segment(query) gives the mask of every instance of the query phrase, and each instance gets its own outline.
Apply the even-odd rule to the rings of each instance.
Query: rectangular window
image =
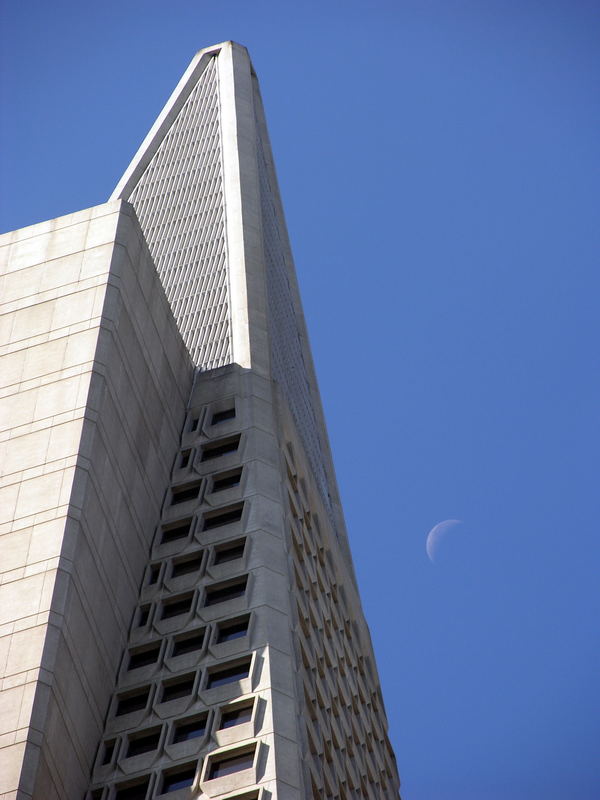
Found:
[[[196,483],[183,486],[173,487],[172,492],[171,505],[175,505],[192,500],[197,499],[199,495],[201,486],[201,482],[196,482]]]
[[[236,417],[235,407],[231,407],[231,408],[213,413],[211,420],[211,425],[215,425],[234,418]]]
[[[176,680],[163,684],[162,692],[160,702],[166,702],[188,696],[192,693],[195,679],[195,674],[191,673]]]
[[[254,759],[255,749],[242,752],[236,751],[224,754],[221,756],[215,756],[211,759],[208,774],[208,779],[213,779],[222,777],[252,768]]]
[[[137,614],[137,624],[136,622],[137,627],[142,627],[146,625],[148,621],[151,606],[149,604],[139,608]]]
[[[249,722],[251,721],[254,703],[253,702],[229,708],[227,707],[222,709],[219,729],[225,729]]]
[[[115,800],[145,800],[149,783],[149,776],[134,784],[124,785],[122,784],[116,787]]]
[[[214,493],[238,486],[240,483],[242,470],[241,468],[234,471],[226,473],[221,473],[214,476],[212,484],[212,492]]]
[[[149,695],[150,687],[144,687],[143,689],[124,695],[118,697],[116,716],[120,716],[145,709],[146,707]]]
[[[185,468],[189,465],[192,452],[190,448],[185,450],[181,451],[179,461],[179,468]]]
[[[248,616],[234,620],[227,620],[218,624],[217,643],[221,643],[241,638],[247,635],[249,622],[249,616]]]
[[[167,619],[184,614],[187,614],[191,610],[193,595],[189,594],[184,596],[179,595],[163,602],[161,610],[161,619]]]
[[[194,781],[196,770],[196,764],[188,765],[176,768],[178,769],[163,774],[161,790],[162,794],[173,792],[180,789],[191,787]]]
[[[197,430],[198,429],[199,421],[199,416],[194,415],[191,419],[190,424],[190,431],[193,432]]]
[[[191,519],[180,521],[172,525],[162,529],[161,544],[169,543],[178,540],[186,538],[189,534],[191,526]]]
[[[180,636],[176,637],[173,643],[172,656],[175,657],[195,651],[201,650],[204,642],[205,634],[205,629],[199,629],[187,633]]]
[[[227,666],[215,668],[209,671],[209,675],[207,687],[209,689],[246,679],[249,675],[251,659],[247,659],[232,666]]]
[[[247,575],[237,580],[226,584],[220,583],[207,587],[204,603],[205,607],[210,606],[236,598],[241,597],[245,594],[247,583]]]
[[[109,764],[112,760],[115,750],[116,742],[117,741],[113,739],[104,743],[104,749],[103,753],[102,764],[105,765]]]
[[[216,565],[236,560],[243,557],[246,540],[245,538],[223,544],[215,548],[214,563]]]
[[[229,507],[204,515],[203,526],[204,531],[210,530],[240,520],[243,512],[243,504]]]
[[[208,715],[204,714],[199,717],[191,719],[187,718],[175,723],[172,741],[175,743],[181,742],[204,736],[206,732]]]
[[[161,562],[154,564],[150,565],[148,573],[148,585],[152,585],[157,583],[159,577],[161,566]]]
[[[156,750],[160,741],[161,727],[150,730],[146,730],[130,736],[128,746],[126,757],[132,757]]]
[[[210,443],[205,444],[202,448],[202,454],[201,461],[207,461],[230,453],[237,452],[241,436],[238,433],[238,435],[224,439],[220,439]]]
[[[160,642],[158,642],[134,651],[130,651],[127,670],[132,670],[153,664],[157,661],[160,651]]]
[[[171,573],[171,578],[175,578],[198,571],[200,568],[202,563],[203,551],[199,551],[188,556],[173,561]]]

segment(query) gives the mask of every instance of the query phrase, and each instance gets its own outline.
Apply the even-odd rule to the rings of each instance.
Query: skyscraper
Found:
[[[198,52],[107,204],[1,236],[2,384],[0,519],[0,655],[4,677],[0,699],[0,797],[42,800],[124,800],[198,797],[245,800],[396,798],[399,784],[368,631],[360,605],[256,77],[244,47],[228,42]]]

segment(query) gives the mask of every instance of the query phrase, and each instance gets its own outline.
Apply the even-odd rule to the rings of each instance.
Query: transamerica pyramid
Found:
[[[362,614],[257,80],[245,47],[228,41],[198,52],[107,203],[0,237],[5,273],[3,359],[2,487],[0,618],[5,671],[1,701],[0,799],[121,800],[205,798],[224,800],[385,800],[398,797],[399,784],[368,629]]]

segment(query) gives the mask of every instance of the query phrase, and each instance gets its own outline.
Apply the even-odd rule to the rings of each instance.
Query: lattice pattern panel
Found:
[[[295,629],[300,695],[304,697],[303,719],[305,724],[304,754],[306,797],[312,800],[398,800],[399,782],[395,759],[387,734],[387,722],[382,703],[378,679],[368,644],[355,621],[342,581],[336,568],[337,547],[330,548],[327,533],[321,528],[308,494],[308,483],[291,459],[286,452],[288,480],[289,528],[293,593],[296,600],[297,621]]]
[[[285,262],[285,251],[273,198],[273,190],[270,184],[262,143],[259,138],[258,146],[260,187],[265,255],[266,259],[272,370],[273,377],[280,385],[286,398],[314,473],[315,479],[333,521],[333,516],[321,446],[298,328]]]
[[[129,198],[134,206],[177,322],[193,360],[201,369],[211,369],[230,363],[232,359],[231,330],[224,209],[217,60],[212,57]]]

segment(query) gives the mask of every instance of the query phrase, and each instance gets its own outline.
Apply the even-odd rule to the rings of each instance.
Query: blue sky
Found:
[[[154,0],[94,3],[3,3],[1,54],[3,120],[0,147],[3,190],[0,223],[3,232],[105,201],[196,49],[230,38],[248,46],[261,83],[361,591],[375,646],[405,800],[590,800],[600,797],[600,719],[599,362],[599,117],[600,6],[597,2],[436,0],[303,2]],[[447,535],[435,565],[426,558],[425,539],[430,527],[447,517],[464,520]]]

